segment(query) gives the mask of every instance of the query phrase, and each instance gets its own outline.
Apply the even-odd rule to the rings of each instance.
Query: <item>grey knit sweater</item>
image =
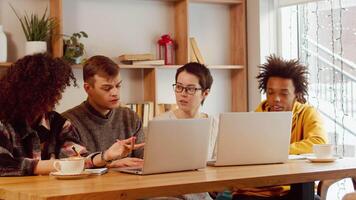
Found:
[[[63,113],[63,116],[71,121],[74,127],[78,129],[80,140],[87,149],[89,153],[103,151],[107,149],[118,139],[126,139],[132,136],[136,136],[136,143],[140,143],[144,141],[144,136],[142,128],[142,123],[137,114],[128,108],[121,107],[111,110],[106,117],[103,116],[98,112],[85,100],[83,103]],[[143,148],[133,151],[131,157],[143,158]]]

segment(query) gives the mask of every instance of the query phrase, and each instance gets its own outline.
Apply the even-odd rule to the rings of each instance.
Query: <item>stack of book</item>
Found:
[[[154,103],[149,101],[145,102],[137,103],[126,103],[125,106],[129,108],[138,114],[138,115],[142,121],[143,125],[143,127],[147,127],[148,123],[148,121],[153,119],[154,113]]]
[[[197,62],[203,64],[205,63],[204,58],[203,58],[199,49],[196,41],[194,37],[190,37],[192,38],[189,38],[190,44],[190,61],[193,62]]]
[[[153,54],[125,54],[123,55],[119,56],[119,61],[125,64],[134,65],[164,65],[164,60],[155,60]]]

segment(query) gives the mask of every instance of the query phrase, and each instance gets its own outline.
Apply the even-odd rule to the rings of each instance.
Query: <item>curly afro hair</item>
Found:
[[[274,55],[272,55],[267,58],[267,62],[261,66],[259,66],[260,70],[260,74],[256,77],[259,83],[259,90],[265,94],[267,90],[267,84],[270,77],[277,77],[289,79],[292,79],[295,88],[295,92],[297,100],[302,103],[306,103],[306,98],[304,97],[308,95],[308,77],[307,79],[308,72],[307,67],[303,65],[297,60],[284,60]]]
[[[40,116],[52,110],[61,98],[61,95],[66,87],[72,84],[76,87],[76,81],[71,68],[66,62],[59,58],[53,58],[47,54],[34,54],[36,55],[26,56],[14,63],[0,80],[0,120],[12,123],[12,122],[23,121],[28,123],[32,123]]]

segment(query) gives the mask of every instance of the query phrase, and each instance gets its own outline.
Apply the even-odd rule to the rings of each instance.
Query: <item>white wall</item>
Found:
[[[24,50],[26,39],[21,27],[20,23],[16,17],[16,16],[10,7],[9,2],[14,7],[19,14],[24,14],[26,10],[27,14],[36,13],[42,15],[47,7],[49,8],[49,0],[0,0],[0,25],[3,25],[4,30],[7,37],[8,43],[8,61],[14,61],[19,58],[23,56],[25,51]],[[48,12],[49,14],[49,9]]]
[[[190,16],[189,23],[189,36],[195,38],[202,55],[208,65],[213,65],[230,64],[230,32],[230,17],[229,6],[217,4],[197,3],[191,3],[189,7],[189,12]],[[215,69],[211,71],[214,80],[211,91],[202,108],[202,111],[213,115],[217,115],[222,112],[227,112],[231,110],[231,83],[230,70],[221,70]]]
[[[229,41],[230,35],[230,22],[229,7],[225,5],[214,4],[198,3],[191,3],[189,8],[189,12],[190,16],[189,23],[190,23],[189,30],[190,37],[195,37],[199,48],[203,57],[208,64],[213,65],[229,64],[230,57],[230,45]]]
[[[260,8],[260,0],[247,0],[247,29],[248,35],[247,33],[248,59],[248,91],[249,101],[248,103],[250,111],[254,110],[260,102],[261,98],[261,95],[258,90],[258,84],[255,78],[259,71],[257,66],[261,63],[260,40],[261,40],[260,35],[260,14],[259,16]]]
[[[171,3],[159,1],[125,0],[118,1],[114,0],[96,1],[98,0],[63,0],[63,19],[64,23],[63,30],[64,34],[70,35],[74,32],[84,31],[89,35],[88,39],[81,40],[85,44],[87,57],[100,54],[104,55],[116,60],[119,55],[133,53],[149,53],[156,54],[156,42],[163,33],[174,33],[173,18],[173,8]],[[121,93],[121,101],[126,102],[138,102],[143,100],[143,77],[142,70],[138,69],[121,69],[121,75],[123,82]],[[85,92],[80,92],[75,88],[72,87],[67,89],[60,104],[57,108],[59,112],[63,111],[78,104],[86,98]],[[81,87],[83,83],[80,69],[76,69],[76,76]]]
[[[97,54],[101,54],[112,57],[116,57],[125,53],[156,53],[156,42],[163,33],[174,33],[173,14],[173,6],[171,3],[162,1],[128,0],[104,0],[100,1],[96,0],[63,0],[63,9],[64,13],[63,17],[64,25],[63,29],[65,34],[69,34],[83,30],[88,33],[89,38],[84,41],[88,56]]]
[[[255,77],[258,75],[259,71],[258,66],[265,62],[265,57],[271,54],[277,53],[278,40],[277,21],[277,17],[275,7],[275,0],[247,0],[247,16],[248,58],[248,80],[249,102],[249,110],[253,111],[261,101],[262,96],[258,89],[258,83]]]
[[[151,53],[156,54],[156,42],[161,34],[168,33],[174,33],[174,11],[172,2],[166,1],[140,0],[74,0],[63,0],[63,7],[64,33],[69,34],[80,31],[88,32],[89,38],[82,40],[86,47],[87,56],[102,54],[115,59],[120,55],[126,53]],[[195,3],[189,6],[190,18],[190,34],[196,38],[201,52],[208,64],[229,64],[229,19],[228,6],[223,5]],[[211,94],[203,107],[203,111],[212,114],[230,110],[231,101],[230,90],[230,70],[212,70],[214,82]],[[10,41],[9,47],[10,61],[14,61],[24,55],[24,46],[25,38],[17,21],[8,4],[8,0],[0,0],[0,22],[4,27]],[[122,69],[123,85],[120,99],[125,102],[143,100],[143,93],[142,70],[134,69]],[[79,88],[67,88],[60,103],[57,107],[57,111],[61,112],[78,104],[85,99],[86,95],[82,88],[83,83],[81,69],[74,69],[74,73],[78,81]],[[158,102],[174,101],[174,96],[171,85],[174,79],[175,70],[163,70],[158,71],[157,82]],[[48,0],[11,0],[12,5],[20,11],[32,11],[40,13],[48,6]]]
[[[174,33],[174,12],[172,3],[159,1],[127,0],[115,1],[117,0],[107,0],[99,2],[95,0],[64,0],[63,8],[64,12],[64,32],[67,34],[83,30],[88,33],[89,38],[84,41],[87,48],[88,57],[97,54],[103,54],[115,58],[119,55],[126,53],[156,53],[156,42],[162,33]],[[195,37],[202,54],[208,64],[229,64],[229,41],[225,38],[229,38],[229,13],[228,6],[212,4],[202,4],[196,3],[189,6],[189,13],[191,13],[189,30],[191,36]],[[230,91],[230,70],[212,70],[214,79],[212,91],[202,110],[207,113],[214,114],[230,110],[231,100],[231,95],[225,91]],[[127,102],[131,101],[135,102],[143,100],[143,93],[142,70],[136,70],[124,69],[122,76],[124,82],[123,89],[121,93],[122,101]],[[175,98],[171,86],[174,82],[175,69],[163,69],[158,71],[157,76],[157,99],[158,103],[175,103]],[[58,109],[60,111],[72,105],[74,101],[65,96]],[[75,98],[76,102],[84,97]],[[70,88],[67,93],[74,93]]]

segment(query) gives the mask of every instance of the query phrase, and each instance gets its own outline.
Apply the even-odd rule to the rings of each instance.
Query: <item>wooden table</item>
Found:
[[[0,199],[19,199],[23,200],[28,199],[34,200],[35,199],[132,199],[156,196],[169,196],[188,193],[194,193],[208,191],[221,191],[225,189],[251,187],[267,186],[289,184],[293,184],[297,190],[305,190],[307,195],[298,197],[300,199],[305,199],[312,198],[313,192],[313,182],[317,180],[336,179],[355,176],[356,172],[356,159],[342,159],[332,163],[311,163],[305,160],[296,160],[283,164],[260,165],[250,166],[218,167],[208,167],[204,169],[196,171],[183,172],[141,176],[137,175],[124,174],[113,171],[101,176],[91,176],[87,178],[75,180],[58,180],[50,176],[18,177],[4,177],[0,178]]]

